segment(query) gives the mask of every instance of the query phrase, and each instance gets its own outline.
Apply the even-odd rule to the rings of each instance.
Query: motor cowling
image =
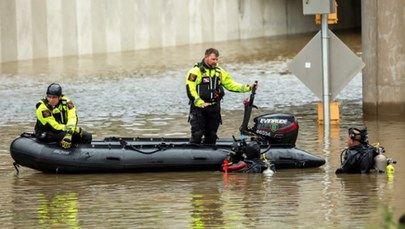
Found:
[[[299,127],[298,122],[294,116],[294,115],[287,113],[281,113],[279,114],[267,114],[259,116],[254,118],[254,125],[252,129],[252,132],[268,141],[269,144],[276,145],[280,145],[294,147],[298,135],[298,131]]]

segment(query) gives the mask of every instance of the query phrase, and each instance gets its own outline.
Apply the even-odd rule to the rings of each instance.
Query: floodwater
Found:
[[[287,70],[287,63],[301,50],[314,34],[296,36],[285,36],[219,43],[176,47],[99,55],[6,63],[0,66],[0,109],[2,113],[0,117],[0,224],[2,228],[380,228],[394,225],[405,211],[405,198],[402,191],[405,187],[403,145],[402,137],[405,133],[405,122],[385,120],[364,120],[362,112],[362,77],[359,73],[342,91],[336,99],[340,104],[340,124],[331,126],[330,138],[324,138],[322,126],[317,125],[317,104],[320,100]],[[247,83],[257,80],[259,84],[255,102],[259,109],[253,111],[253,116],[269,113],[291,112],[299,119],[300,130],[296,146],[326,159],[326,164],[320,168],[279,170],[272,177],[261,174],[223,174],[219,172],[193,172],[69,175],[47,174],[21,167],[18,175],[14,169],[9,152],[10,142],[23,132],[32,132],[35,121],[35,103],[44,95],[47,85],[53,82],[60,82],[66,94],[77,105],[80,126],[94,134],[97,139],[111,136],[130,137],[189,137],[189,125],[187,121],[188,103],[184,84],[185,72],[202,58],[204,50],[212,45],[221,52],[220,63],[237,81]],[[380,142],[386,149],[386,155],[397,160],[394,177],[381,174],[336,176],[334,172],[339,165],[340,154],[345,145],[345,135],[348,126],[368,126],[370,142]],[[227,92],[223,104],[223,123],[218,133],[220,137],[238,136],[238,129],[242,121],[243,99],[250,95]],[[361,55],[360,35],[357,30],[336,33],[356,54]]]

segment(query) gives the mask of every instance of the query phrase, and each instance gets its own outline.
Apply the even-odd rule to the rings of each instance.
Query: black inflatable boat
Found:
[[[188,143],[188,139],[183,139],[179,138],[173,139],[123,138],[107,138],[103,140],[97,140],[88,145],[77,145],[69,149],[63,149],[57,144],[46,144],[39,142],[30,134],[23,134],[13,141],[10,147],[11,155],[16,164],[44,172],[61,173],[129,172],[183,171],[203,171],[205,170],[220,171],[222,162],[231,149],[234,142],[232,139],[225,140],[221,139],[214,145],[193,145]],[[265,152],[267,158],[275,165],[276,169],[295,168],[306,168],[322,166],[326,161],[303,150],[292,147],[261,145],[262,151]]]
[[[132,138],[110,137],[100,140],[94,140],[89,144],[74,145],[71,149],[63,149],[57,143],[49,144],[39,142],[32,134],[24,133],[12,142],[10,148],[10,154],[15,161],[14,166],[20,165],[44,172],[63,173],[129,172],[174,171],[186,171],[221,170],[221,166],[227,154],[237,148],[239,153],[246,149],[245,145],[253,141],[260,146],[260,153],[266,157],[277,169],[318,167],[325,164],[325,160],[295,147],[299,127],[298,122],[292,114],[266,114],[254,118],[254,128],[248,128],[248,124],[253,105],[255,89],[251,93],[250,99],[245,103],[245,111],[242,124],[240,128],[241,139],[219,139],[215,145],[190,144],[186,138]]]

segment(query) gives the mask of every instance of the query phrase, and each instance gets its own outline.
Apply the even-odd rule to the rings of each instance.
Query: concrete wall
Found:
[[[0,0],[0,63],[10,61],[98,53],[115,52],[207,42],[211,42],[310,32],[319,30],[319,26],[315,25],[313,16],[304,16],[302,10],[302,0]],[[351,19],[343,16],[337,28],[345,28],[359,25],[358,19]],[[349,15],[352,5],[343,0],[339,4],[339,11]]]
[[[393,117],[395,116],[403,118],[405,114],[405,25],[405,1],[401,0],[362,0],[362,16],[363,20],[362,27],[362,41],[363,59],[366,65],[363,71],[363,104],[364,114],[371,117],[378,116],[382,118]]]

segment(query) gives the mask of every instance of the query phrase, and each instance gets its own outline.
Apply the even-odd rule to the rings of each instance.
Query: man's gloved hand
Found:
[[[73,134],[75,132],[76,128],[76,126],[74,125],[66,125],[64,131],[66,131],[68,133]]]
[[[79,135],[82,139],[83,135],[83,131],[82,128],[78,127],[76,127],[75,132],[75,133],[79,134]]]
[[[66,128],[67,133],[71,134],[72,136],[75,132],[76,133],[81,137],[83,137],[83,132],[82,128],[81,128],[77,126],[71,125],[67,125]]]
[[[60,143],[63,148],[67,149],[71,147],[72,143],[72,135],[69,133],[67,133]]]
[[[249,83],[249,87],[252,89],[250,90],[255,89],[257,90],[258,89],[258,85],[257,82],[255,82],[250,84]]]

